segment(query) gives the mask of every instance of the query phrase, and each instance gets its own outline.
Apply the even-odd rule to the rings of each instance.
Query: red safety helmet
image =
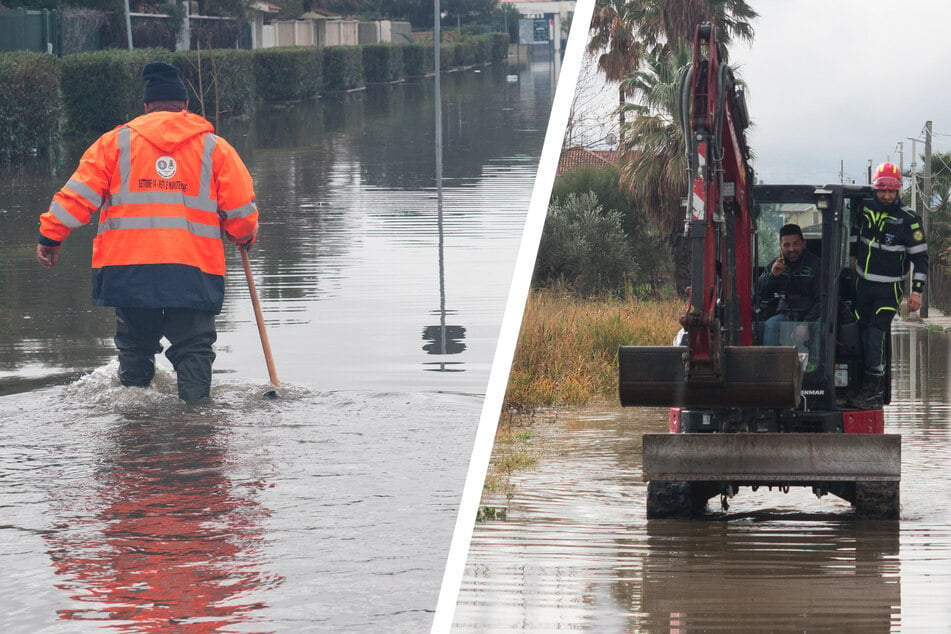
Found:
[[[897,191],[901,189],[902,181],[902,176],[900,171],[893,163],[881,163],[876,169],[871,183],[874,190],[888,190]]]

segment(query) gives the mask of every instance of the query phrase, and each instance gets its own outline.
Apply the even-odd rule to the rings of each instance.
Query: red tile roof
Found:
[[[563,150],[558,164],[557,173],[560,174],[582,167],[590,166],[594,167],[617,166],[618,162],[618,152],[615,150],[590,150],[579,147],[574,147]]]

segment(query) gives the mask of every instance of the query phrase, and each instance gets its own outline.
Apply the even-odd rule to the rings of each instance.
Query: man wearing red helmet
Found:
[[[910,208],[902,205],[899,195],[902,179],[899,169],[892,163],[882,163],[876,170],[871,184],[875,192],[872,200],[853,212],[852,234],[850,238],[850,258],[856,278],[856,300],[855,309],[862,335],[865,376],[862,393],[852,401],[851,405],[865,409],[881,407],[883,402],[884,376],[887,359],[887,335],[903,295],[902,281],[913,264],[912,291],[907,302],[908,310],[914,311],[919,309],[928,271],[928,254],[922,219]]]

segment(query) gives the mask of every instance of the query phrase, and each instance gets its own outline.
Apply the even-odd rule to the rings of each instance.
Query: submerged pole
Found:
[[[439,279],[440,301],[440,339],[441,345],[440,354],[446,354],[445,291],[443,216],[442,174],[442,127],[441,104],[441,66],[440,62],[441,24],[440,0],[434,0],[434,60],[435,82],[434,100],[435,122],[435,168],[437,195],[437,215],[439,250]]]

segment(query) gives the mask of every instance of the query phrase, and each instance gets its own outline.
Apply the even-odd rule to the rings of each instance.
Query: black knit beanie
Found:
[[[187,90],[179,75],[179,69],[163,62],[150,62],[145,65],[142,72],[142,78],[145,82],[143,94],[143,103],[149,103],[159,101],[179,101],[184,102],[188,100]]]

